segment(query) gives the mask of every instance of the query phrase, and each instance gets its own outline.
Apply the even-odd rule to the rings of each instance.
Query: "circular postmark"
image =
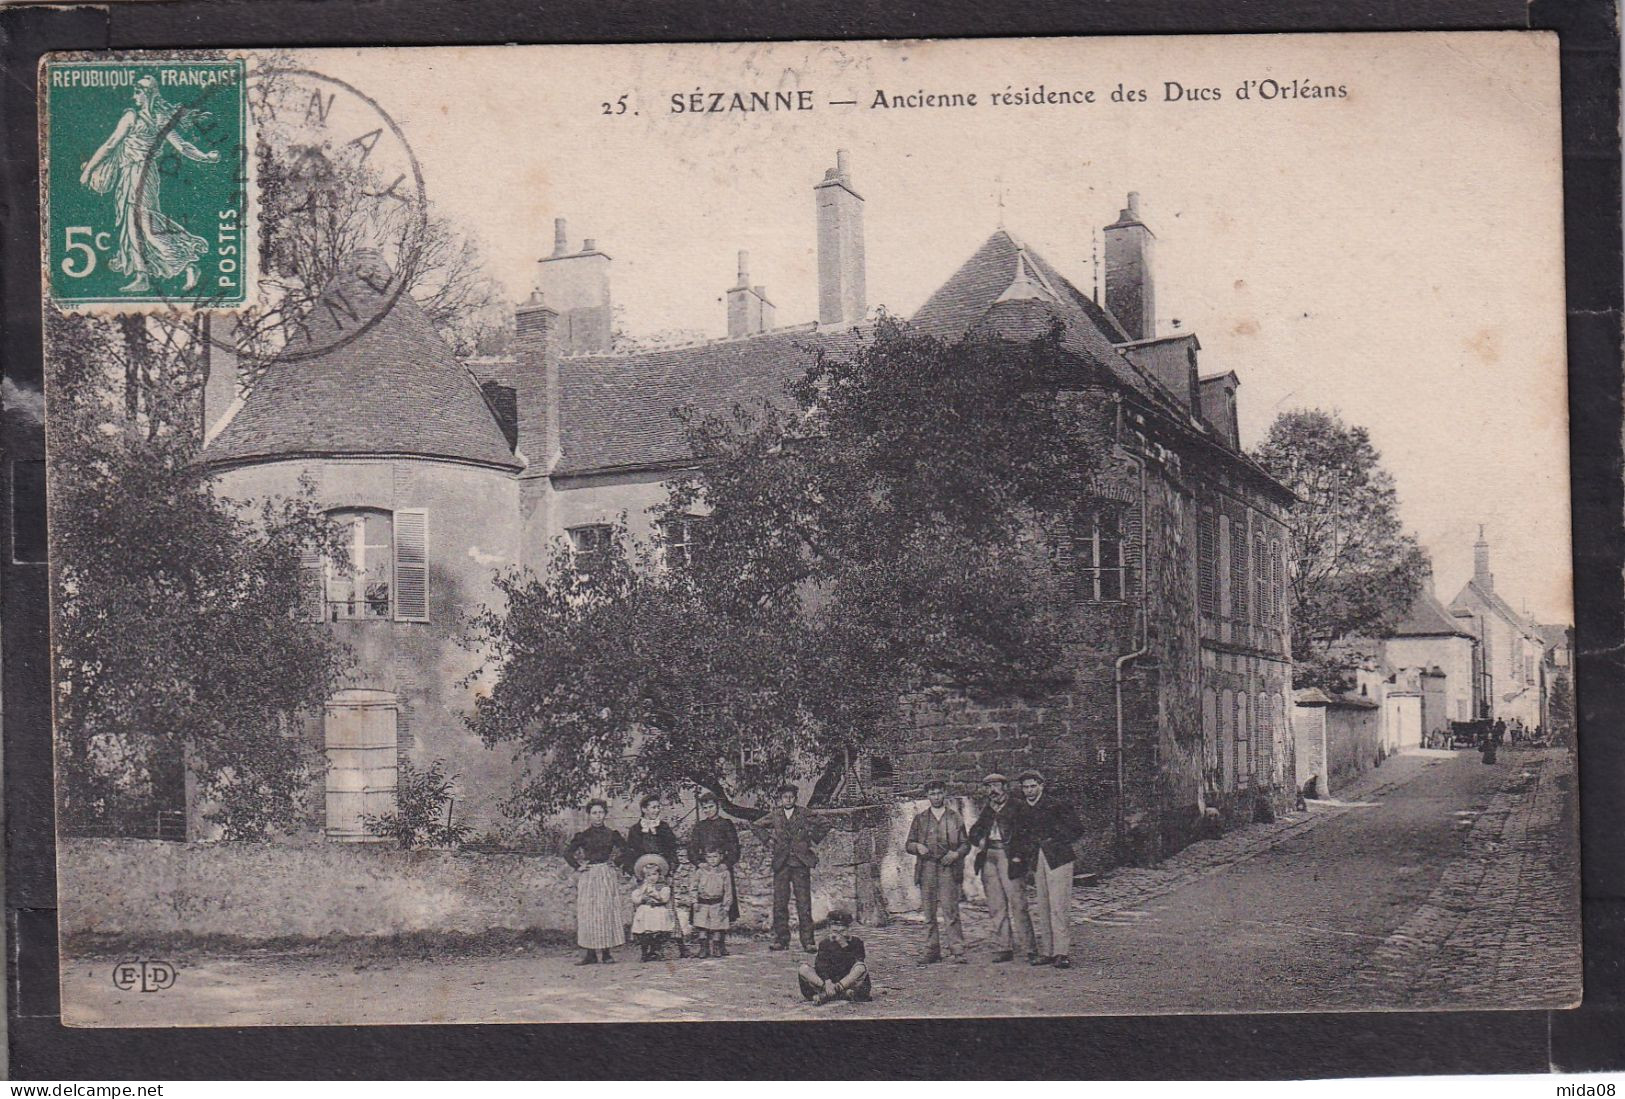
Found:
[[[174,292],[154,283],[154,297],[173,308],[229,312],[234,323],[202,327],[199,335],[252,370],[274,360],[295,361],[327,354],[363,336],[385,318],[409,289],[429,227],[427,197],[421,166],[400,125],[376,100],[345,80],[309,69],[276,65],[249,70],[240,90],[256,120],[254,139],[247,134],[230,149],[203,149],[194,138],[206,139],[227,86],[213,83],[168,111],[137,172],[136,193],[144,195],[180,169],[180,158],[235,162],[235,182],[246,195],[256,186],[271,201],[245,205],[258,213],[243,229],[243,251],[259,245],[257,273],[262,299],[237,310],[213,287],[192,284]],[[258,179],[256,163],[270,164],[274,180]]]

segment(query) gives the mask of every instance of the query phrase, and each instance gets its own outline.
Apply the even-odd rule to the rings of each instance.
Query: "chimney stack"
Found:
[[[851,326],[860,323],[867,314],[863,216],[864,200],[852,185],[847,150],[838,150],[836,167],[826,170],[823,180],[814,186],[816,204],[819,282],[819,323],[825,325]]]
[[[775,307],[766,299],[764,286],[752,286],[749,281],[749,253],[741,250],[738,254],[737,282],[727,292],[727,310],[728,338],[737,339],[771,330],[775,322]]]
[[[1130,192],[1116,222],[1106,227],[1104,233],[1106,306],[1132,340],[1152,339],[1157,335],[1153,263],[1154,235],[1140,219],[1138,192]]]
[[[609,274],[610,256],[598,250],[595,239],[587,238],[579,252],[569,253],[566,220],[558,217],[554,223],[554,253],[540,260],[538,284],[543,300],[558,316],[561,353],[569,355],[609,352],[612,339],[613,321]]]
[[[541,292],[537,291],[515,310],[514,354],[516,361],[513,379],[517,422],[517,448],[527,459],[526,477],[545,474],[557,456],[560,442],[558,425],[559,385],[559,361],[561,357],[563,328],[560,313],[554,309]]]
[[[1474,581],[1481,587],[1488,591],[1493,591],[1493,575],[1490,571],[1489,562],[1489,545],[1485,538],[1483,525],[1480,523],[1479,536],[1474,546]]]

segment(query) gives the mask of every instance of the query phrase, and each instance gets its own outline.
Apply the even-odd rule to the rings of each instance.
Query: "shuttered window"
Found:
[[[1273,625],[1269,616],[1270,594],[1268,583],[1268,575],[1269,563],[1266,551],[1266,543],[1260,531],[1254,537],[1253,573],[1254,581],[1254,608],[1255,620],[1262,625]]]
[[[394,696],[372,691],[345,691],[327,703],[325,716],[326,784],[326,832],[331,839],[361,842],[375,838],[365,828],[364,817],[392,813],[396,804],[397,760],[397,707]]]
[[[299,617],[309,621],[326,622],[326,581],[324,564],[320,555],[309,551],[300,557],[300,594]]]
[[[1244,522],[1233,522],[1231,528],[1230,564],[1231,617],[1238,622],[1246,622],[1249,618],[1249,598],[1250,576],[1247,528]]]
[[[394,514],[394,562],[396,593],[395,620],[407,622],[427,622],[429,618],[428,593],[428,549],[427,512],[423,509],[399,509]]]
[[[1284,552],[1282,543],[1278,540],[1272,543],[1271,559],[1272,565],[1271,589],[1273,593],[1270,624],[1274,628],[1284,630],[1286,601],[1285,582]]]
[[[1218,547],[1218,516],[1212,509],[1205,507],[1199,510],[1197,535],[1198,547],[1199,589],[1200,608],[1203,613],[1211,615],[1216,614],[1218,609]]]

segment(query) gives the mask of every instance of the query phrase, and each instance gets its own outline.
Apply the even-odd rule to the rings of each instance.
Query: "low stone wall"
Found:
[[[433,934],[475,935],[493,932],[574,932],[576,875],[561,857],[518,853],[484,853],[431,850],[408,851],[372,844],[174,843],[142,840],[65,838],[59,843],[60,929],[66,940],[182,936],[249,941]],[[812,876],[815,920],[841,906],[869,925],[886,923],[890,915],[881,883],[889,820],[886,809],[821,810],[831,830],[817,848],[821,863]],[[738,871],[742,929],[766,929],[771,923],[772,876],[766,851],[748,830],[741,827],[742,853]],[[676,876],[680,902],[692,898],[692,867],[683,865]],[[623,896],[630,893],[630,881],[623,878]]]
[[[248,940],[385,936],[420,933],[479,934],[494,931],[574,931],[575,875],[561,858],[511,854],[468,854],[445,851],[406,851],[374,845],[329,844],[302,846],[250,843],[193,843],[65,838],[59,842],[60,928],[64,938],[194,936]]]

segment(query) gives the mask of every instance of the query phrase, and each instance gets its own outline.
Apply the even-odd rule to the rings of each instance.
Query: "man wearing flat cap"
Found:
[[[1003,773],[993,772],[983,778],[988,800],[970,831],[971,844],[977,849],[973,868],[980,875],[993,925],[994,963],[1011,962],[1017,949],[1025,952],[1030,962],[1038,958],[1026,894],[1027,865],[1015,854],[1013,845],[1021,829],[1022,799],[1009,797],[1009,782]]]
[[[948,953],[955,963],[965,964],[964,947],[959,905],[964,856],[970,851],[970,842],[962,819],[956,811],[946,805],[946,785],[935,779],[924,787],[929,803],[913,820],[904,850],[917,856],[915,881],[921,892],[927,934],[925,952],[919,960],[922,965],[941,961],[945,927]]]
[[[1083,832],[1072,806],[1052,795],[1046,795],[1044,777],[1035,769],[1021,773],[1022,826],[1019,831],[1012,857],[1020,857],[1030,869],[1036,888],[1037,957],[1031,960],[1035,965],[1052,964],[1061,969],[1069,968],[1070,910],[1075,842]]]

